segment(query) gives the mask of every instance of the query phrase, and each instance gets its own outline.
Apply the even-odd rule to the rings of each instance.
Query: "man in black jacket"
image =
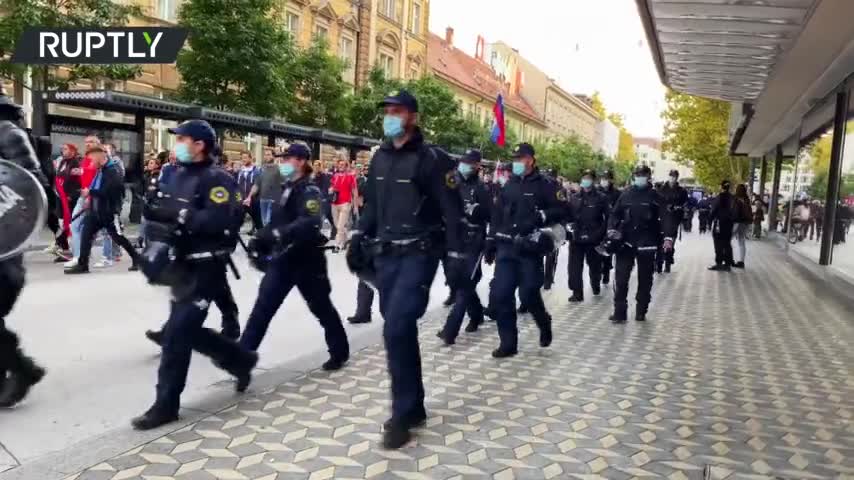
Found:
[[[124,192],[124,186],[122,174],[116,162],[109,159],[102,147],[95,147],[88,153],[100,169],[89,189],[90,204],[84,222],[81,238],[81,249],[77,265],[65,270],[65,274],[78,274],[89,273],[88,263],[95,235],[102,229],[107,232],[111,239],[122,247],[128,254],[132,260],[130,271],[137,271],[138,255],[129,240],[118,231],[118,216],[122,206],[122,199]]]
[[[715,253],[715,265],[708,268],[712,271],[730,271],[734,262],[731,241],[735,220],[735,211],[734,198],[730,192],[731,184],[726,180],[721,183],[721,192],[712,202],[709,217],[712,224],[712,231]]]
[[[595,172],[588,169],[583,172],[579,192],[571,195],[569,201],[571,235],[570,254],[568,264],[568,273],[569,287],[572,293],[569,301],[573,303],[582,302],[584,298],[583,270],[585,259],[588,265],[590,284],[591,288],[594,295],[599,295],[600,289],[602,261],[601,256],[593,249],[600,244],[605,237],[610,209],[607,196],[594,188]]]

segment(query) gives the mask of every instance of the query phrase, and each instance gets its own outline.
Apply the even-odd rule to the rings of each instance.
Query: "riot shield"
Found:
[[[48,208],[47,197],[39,181],[33,174],[19,166],[4,159],[0,159],[0,261],[18,254],[24,250],[33,236],[37,234],[45,224]]]

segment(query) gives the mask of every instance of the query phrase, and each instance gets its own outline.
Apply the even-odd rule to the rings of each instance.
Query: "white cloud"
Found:
[[[664,88],[661,84],[650,52],[634,0],[431,0],[430,5],[430,30],[443,37],[447,25],[455,28],[454,45],[470,54],[474,53],[477,35],[483,35],[488,42],[501,40],[518,49],[521,54],[559,82],[568,92],[589,94],[598,89],[609,111],[623,113],[627,126],[634,135],[660,137],[662,132],[661,112],[664,107]]]

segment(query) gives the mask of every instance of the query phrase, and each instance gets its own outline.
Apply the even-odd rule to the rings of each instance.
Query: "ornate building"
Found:
[[[368,65],[378,65],[388,76],[394,78],[418,78],[426,72],[427,64],[429,0],[361,0],[371,4],[371,31],[375,33],[370,38]]]

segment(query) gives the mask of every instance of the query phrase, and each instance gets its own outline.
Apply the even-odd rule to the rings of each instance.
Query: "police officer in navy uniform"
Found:
[[[613,209],[622,192],[614,185],[614,175],[612,170],[604,170],[601,176],[599,184],[599,191],[603,193],[608,198],[609,212]],[[613,255],[603,256],[601,284],[606,285],[610,284],[610,274],[613,267]]]
[[[212,152],[216,142],[214,130],[206,121],[190,120],[169,131],[177,136],[175,151],[177,159],[183,167],[176,171],[168,185],[164,185],[161,201],[145,207],[144,213],[153,245],[143,253],[143,272],[150,276],[150,262],[159,257],[154,249],[160,243],[170,243],[174,254],[171,311],[163,332],[162,347],[155,402],[149,410],[132,421],[133,427],[139,430],[153,429],[178,419],[180,396],[184,388],[193,349],[212,358],[214,363],[237,378],[237,391],[243,391],[248,385],[252,369],[257,361],[257,353],[244,351],[237,343],[215,331],[203,327],[213,295],[226,283],[226,268],[228,257],[236,245],[237,225],[242,211],[233,177],[213,164]]]
[[[365,194],[366,206],[357,229],[353,231],[347,257],[349,268],[358,274],[374,270],[380,298],[380,310],[385,320],[383,332],[391,380],[392,416],[384,425],[383,447],[393,449],[400,448],[411,439],[411,429],[423,424],[426,418],[417,322],[426,310],[430,288],[442,257],[446,256],[446,271],[451,288],[460,287],[467,275],[466,268],[471,262],[464,253],[461,235],[462,220],[465,214],[458,190],[458,179],[452,160],[443,152],[428,147],[418,126],[418,103],[414,96],[402,89],[388,95],[380,104],[384,111],[383,130],[387,140],[375,154],[370,164]]]
[[[530,144],[522,143],[513,152],[512,179],[500,193],[493,211],[485,258],[488,263],[495,263],[495,281],[490,294],[490,301],[496,312],[500,341],[500,346],[491,353],[496,358],[509,357],[518,354],[518,342],[517,315],[515,309],[515,291],[519,289],[520,302],[529,310],[540,330],[540,345],[547,348],[552,342],[551,318],[546,310],[540,291],[544,281],[544,255],[553,249],[553,244],[544,247],[538,243],[544,237],[535,235],[539,228],[557,224],[563,221],[566,215],[566,196],[557,184],[541,174],[536,166],[535,151]]]
[[[569,287],[572,293],[569,301],[574,303],[584,301],[583,270],[585,259],[587,263],[591,288],[594,295],[599,295],[600,289],[602,258],[595,249],[605,237],[608,218],[610,211],[606,195],[595,188],[596,173],[588,169],[582,173],[579,192],[572,194],[569,199],[571,225],[570,232],[571,241],[568,268]]]
[[[633,183],[619,198],[610,216],[607,237],[620,245],[616,255],[614,306],[614,313],[610,318],[613,323],[623,323],[627,321],[627,298],[631,273],[636,262],[638,271],[638,283],[636,299],[636,321],[645,321],[651,297],[656,252],[662,244],[665,249],[672,248],[673,239],[672,234],[673,226],[665,212],[662,198],[652,187],[650,180],[651,172],[649,167],[642,165],[635,168],[633,175]],[[663,238],[662,232],[668,232],[672,235]]]
[[[260,230],[255,239],[250,242],[250,251],[266,258],[270,258],[253,308],[239,344],[251,352],[258,349],[273,317],[293,287],[297,288],[323,328],[330,358],[321,366],[326,371],[340,370],[349,358],[349,344],[341,319],[330,299],[331,286],[329,280],[324,245],[328,242],[321,232],[323,220],[323,195],[319,188],[310,181],[311,168],[309,148],[301,144],[292,144],[280,156],[279,171],[286,180],[282,196],[274,208],[270,224]]]
[[[550,290],[554,283],[559,257],[560,249],[558,248],[547,254],[545,258],[544,269],[544,281],[543,290]],[[563,191],[564,198],[568,198],[568,194],[566,190],[557,178],[557,171],[554,169],[548,169],[546,172],[546,177],[551,181],[555,182],[558,188]],[[521,309],[519,313],[526,313],[526,309]]]
[[[508,183],[512,176],[512,165],[508,162],[499,162],[495,170],[493,182],[490,191],[493,208],[497,201],[501,191]],[[492,303],[492,296],[488,295],[488,304],[484,311],[485,316],[493,321],[497,320],[497,314]],[[493,275],[489,283],[489,291],[491,292],[494,286],[495,276]]]
[[[18,335],[6,327],[5,318],[12,310],[25,284],[26,271],[23,260],[23,255],[16,255],[0,261],[0,407],[10,407],[23,400],[33,385],[41,381],[46,371],[22,351]],[[33,147],[32,140],[24,129],[24,114],[21,107],[8,98],[0,84],[0,157],[32,173],[39,181],[46,192],[50,192],[50,185],[44,175]],[[5,212],[10,215],[17,212]]]
[[[462,324],[465,313],[469,314],[469,322],[465,330],[467,332],[475,332],[484,320],[484,310],[476,290],[477,285],[482,277],[481,260],[486,238],[486,228],[491,217],[492,199],[490,191],[480,179],[479,173],[482,156],[480,150],[469,150],[460,160],[458,165],[459,183],[459,190],[464,206],[466,215],[464,220],[463,234],[464,252],[467,257],[466,271],[471,274],[471,282],[455,290],[455,302],[442,329],[438,334],[447,346],[454,344]]]
[[[678,183],[679,177],[679,171],[674,169],[669,172],[669,180],[656,190],[663,199],[665,211],[664,213],[668,218],[668,225],[676,225],[678,234],[678,227],[683,221],[685,214],[685,208],[688,203],[688,192]],[[675,260],[675,245],[668,250],[659,249],[656,258],[656,271],[659,273],[667,273],[671,272],[671,267]]]

